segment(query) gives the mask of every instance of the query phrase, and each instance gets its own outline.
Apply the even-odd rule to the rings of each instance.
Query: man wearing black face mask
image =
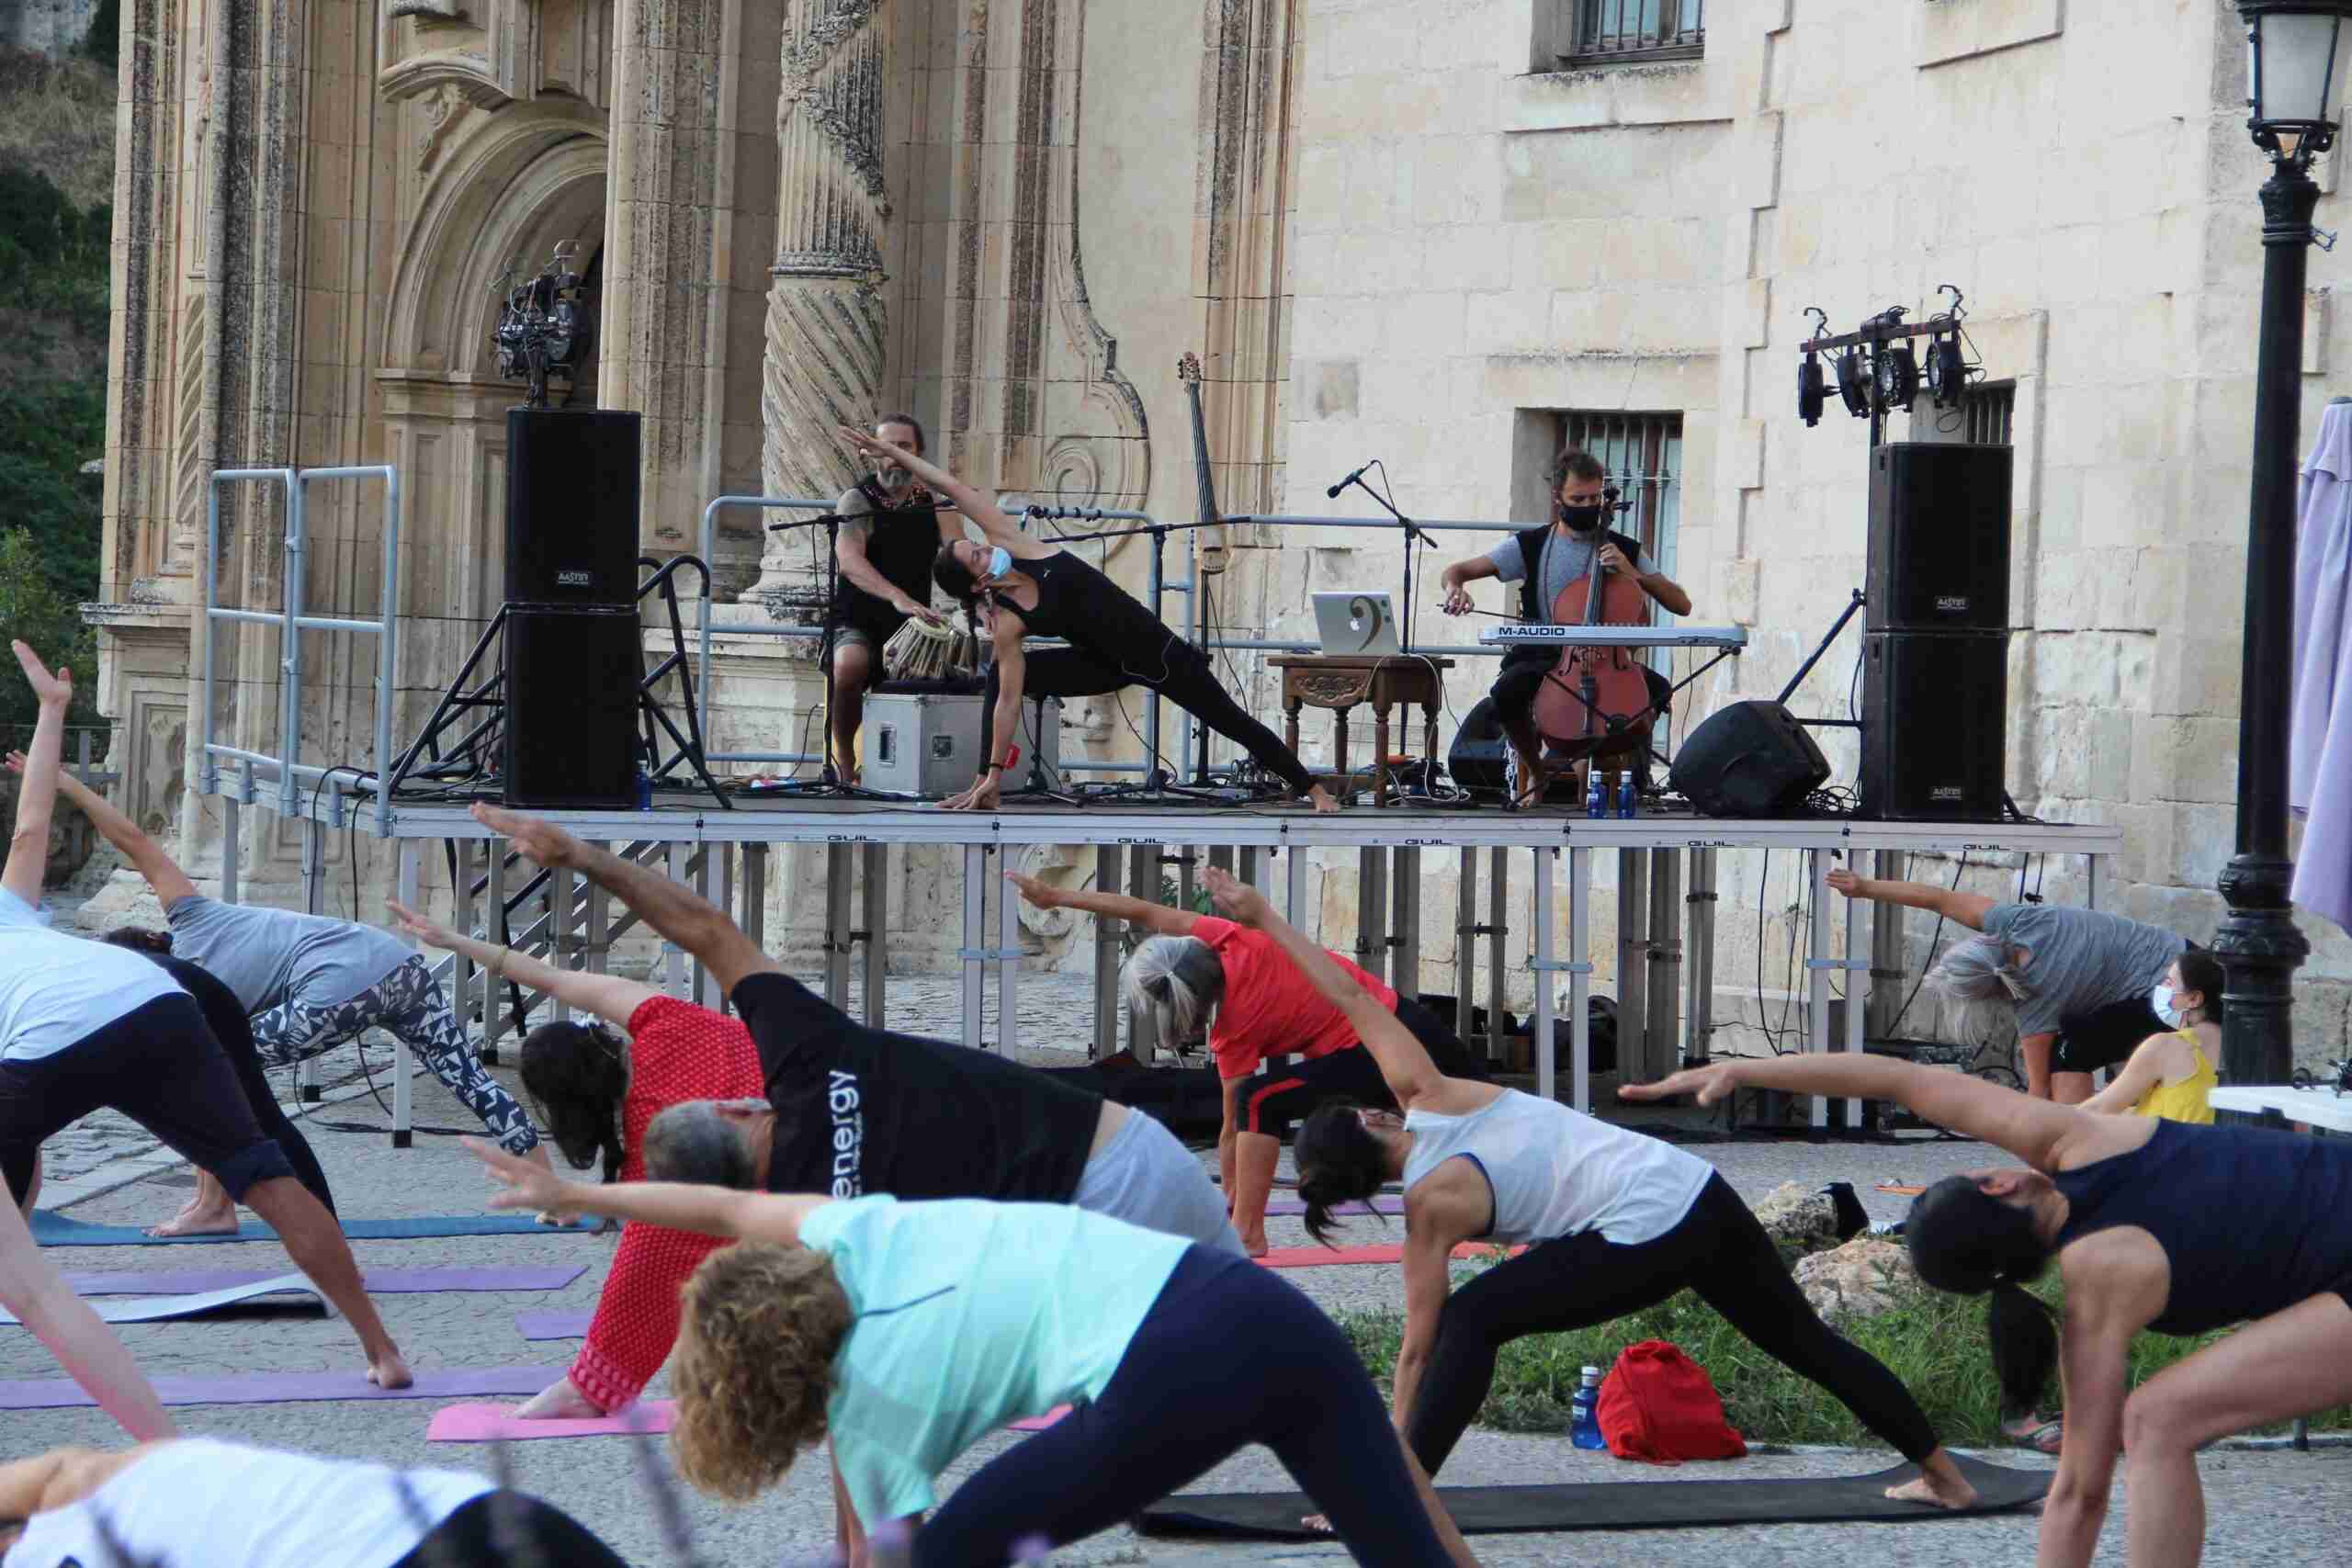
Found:
[[[841,528],[837,548],[839,574],[829,643],[831,756],[842,779],[854,784],[857,776],[855,741],[862,724],[864,694],[882,675],[882,652],[890,637],[911,616],[937,624],[942,618],[930,607],[932,562],[940,547],[961,535],[907,468],[887,462],[841,496],[835,510],[849,519]],[[921,453],[925,446],[922,428],[910,414],[889,413],[876,425],[876,434]]]
[[[1680,586],[1661,573],[1635,539],[1603,528],[1605,468],[1592,455],[1571,446],[1562,451],[1552,468],[1555,501],[1553,524],[1522,530],[1487,554],[1453,564],[1442,574],[1445,613],[1460,615],[1473,609],[1468,583],[1489,578],[1520,584],[1516,616],[1530,625],[1555,625],[1553,611],[1563,590],[1592,570],[1596,556],[1603,571],[1633,580],[1651,600],[1675,615],[1689,615],[1692,603]],[[1491,694],[1499,718],[1519,757],[1520,805],[1540,803],[1544,787],[1541,743],[1533,729],[1532,706],[1542,682],[1559,659],[1557,648],[1524,644],[1509,651]],[[1570,624],[1581,617],[1582,604],[1571,607]]]

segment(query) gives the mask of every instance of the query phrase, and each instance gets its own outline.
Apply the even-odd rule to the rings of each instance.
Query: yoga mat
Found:
[[[1370,1206],[1357,1203],[1343,1205],[1333,1211],[1335,1214],[1345,1216],[1374,1212],[1388,1215],[1400,1215],[1405,1212],[1403,1198],[1383,1195],[1374,1199]],[[1294,1198],[1272,1198],[1268,1202],[1264,1213],[1270,1216],[1295,1216],[1304,1214],[1306,1207],[1304,1201]]]
[[[585,1265],[540,1268],[438,1268],[367,1270],[363,1278],[370,1294],[560,1290],[585,1273]],[[277,1277],[264,1270],[187,1269],[175,1270],[66,1271],[63,1276],[76,1294],[86,1297],[118,1295],[189,1295],[229,1289]]]
[[[1889,1500],[1883,1491],[1918,1473],[1907,1463],[1869,1475],[1824,1479],[1706,1480],[1438,1488],[1438,1495],[1464,1534],[1799,1523],[1919,1522],[2014,1510],[2041,1500],[2053,1472],[2020,1471],[1954,1456],[1979,1495],[1970,1509],[1950,1510]],[[1317,1509],[1302,1493],[1288,1492],[1170,1496],[1135,1521],[1142,1533],[1284,1540],[1332,1540],[1300,1528],[1299,1519]]]
[[[426,1434],[427,1441],[474,1442],[638,1434],[658,1435],[669,1432],[675,1421],[674,1401],[658,1399],[642,1401],[616,1415],[592,1418],[535,1419],[514,1417],[507,1405],[479,1403],[464,1403],[443,1407],[432,1416]]]
[[[93,1310],[103,1322],[114,1324],[140,1323],[195,1317],[269,1296],[300,1292],[323,1302],[317,1286],[298,1271],[190,1294],[115,1296],[93,1303]],[[11,1313],[0,1308],[0,1325],[14,1325],[20,1321]]]
[[[1924,1185],[1891,1182],[1880,1182],[1873,1189],[1880,1193],[1907,1196],[1919,1196],[1927,1190]]]
[[[585,1337],[594,1314],[585,1312],[537,1311],[515,1314],[514,1323],[523,1338],[532,1342]]]
[[[508,1367],[482,1369],[453,1369],[416,1372],[415,1382],[406,1389],[386,1392],[368,1383],[362,1371],[247,1374],[198,1377],[160,1377],[151,1380],[163,1404],[172,1406],[334,1401],[365,1401],[535,1395],[564,1375],[563,1367]],[[0,1410],[24,1410],[93,1406],[96,1401],[71,1379],[0,1381]]]
[[[1071,1406],[1066,1404],[1057,1406],[1042,1416],[1019,1419],[1009,1424],[1008,1429],[1027,1433],[1042,1431],[1055,1425],[1069,1413]]]
[[[540,1225],[530,1213],[514,1213],[343,1221],[344,1235],[350,1239],[406,1239],[518,1234],[592,1234],[582,1226],[553,1227]],[[158,1238],[135,1226],[92,1224],[46,1211],[35,1211],[30,1227],[37,1242],[43,1246],[176,1245],[278,1239],[272,1228],[253,1221],[243,1222],[235,1235],[190,1235]]]

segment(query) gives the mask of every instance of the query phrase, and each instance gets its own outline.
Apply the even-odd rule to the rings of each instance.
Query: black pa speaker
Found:
[[[1974,633],[1874,633],[1864,636],[1862,761],[1859,789],[1860,816],[1872,818],[1992,822],[2002,818],[2005,795],[2007,635],[2004,632]]]
[[[636,609],[508,606],[503,635],[505,717],[503,784],[504,805],[517,807],[628,809],[635,803],[637,694],[645,670]]]
[[[638,585],[638,536],[640,487],[640,415],[628,411],[514,409],[508,412],[504,598],[508,603],[633,606]]]
[[[1448,754],[1447,767],[1452,782],[1461,789],[1500,795],[1508,789],[1506,770],[1510,762],[1510,743],[1498,716],[1492,698],[1483,698],[1464,715]]]
[[[1671,764],[1669,783],[1702,816],[1752,818],[1793,815],[1831,776],[1830,765],[1809,732],[1779,703],[1754,699],[1730,705],[1713,714],[1689,733]]]
[[[1881,446],[1871,452],[1865,631],[1999,631],[2008,626],[2013,448],[2007,445],[1900,443]]]

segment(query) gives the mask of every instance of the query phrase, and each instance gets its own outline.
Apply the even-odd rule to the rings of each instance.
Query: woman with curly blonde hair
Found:
[[[707,1258],[685,1286],[673,1383],[679,1408],[674,1438],[684,1472],[698,1488],[741,1500],[774,1484],[806,1449],[830,1437],[847,1496],[866,1532],[932,1511],[935,1476],[973,1444],[1012,1420],[1069,1404],[1070,1415],[982,1467],[912,1534],[913,1568],[1003,1564],[1026,1540],[1064,1545],[1120,1523],[1249,1443],[1272,1447],[1360,1562],[1409,1568],[1476,1562],[1386,1421],[1363,1365],[1335,1324],[1296,1290],[1241,1258],[1066,1205],[765,1194],[659,1182],[588,1186],[469,1139],[466,1144],[506,1186],[492,1206],[605,1214],[741,1240]]]

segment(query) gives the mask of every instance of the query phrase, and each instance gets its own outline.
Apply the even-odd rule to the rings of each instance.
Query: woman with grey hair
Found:
[[[1149,932],[1123,968],[1123,990],[1133,1016],[1153,1018],[1160,1039],[1182,1045],[1204,1035],[1225,1089],[1219,1150],[1220,1170],[1234,1225],[1250,1257],[1266,1253],[1265,1210],[1284,1134],[1321,1104],[1340,1098],[1375,1106],[1393,1105],[1378,1068],[1342,1011],[1317,994],[1266,936],[1229,921],[1106,892],[1058,889],[1017,873],[1008,874],[1028,903],[1042,908],[1069,908],[1130,922]],[[1484,1068],[1436,1013],[1334,953],[1334,960],[1414,1034],[1450,1077],[1485,1080]]]
[[[2029,903],[2000,903],[1982,895],[1908,882],[1866,879],[1841,869],[1829,873],[1829,885],[1846,897],[1930,910],[1979,934],[1959,943],[1935,962],[1922,984],[1960,1010],[1962,1029],[1973,1039],[1988,1032],[2013,1009],[2030,1095],[2076,1105],[2091,1097],[2093,1073],[2124,1061],[2143,1041],[2168,1029],[2153,1007],[2151,996],[2190,943],[2173,932],[2101,911]]]

